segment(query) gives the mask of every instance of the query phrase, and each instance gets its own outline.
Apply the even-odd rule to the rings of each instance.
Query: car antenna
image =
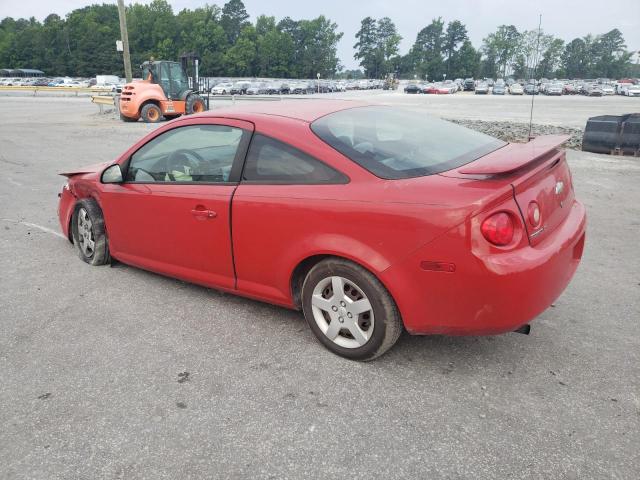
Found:
[[[542,14],[539,14],[539,20],[538,33],[536,41],[536,48],[534,69],[533,76],[533,80],[534,80],[531,104],[528,140],[532,140],[532,122],[534,105],[534,101],[536,94],[536,85],[537,69],[539,57],[539,48],[541,32],[541,28]]]

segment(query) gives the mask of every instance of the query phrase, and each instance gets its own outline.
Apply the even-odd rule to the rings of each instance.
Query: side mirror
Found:
[[[102,174],[101,181],[106,184],[123,183],[123,177],[121,169],[119,164],[114,164],[107,168]]]

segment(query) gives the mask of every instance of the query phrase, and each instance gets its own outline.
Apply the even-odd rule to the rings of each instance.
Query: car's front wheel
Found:
[[[71,221],[72,236],[80,258],[88,264],[96,266],[108,263],[110,259],[108,245],[103,215],[101,210],[96,201],[92,199],[83,199],[78,201],[74,209]]]
[[[373,274],[358,265],[342,259],[332,258],[322,261],[313,267],[304,281],[302,295],[303,311],[311,329],[322,344],[334,353],[349,359],[365,361],[374,359],[384,353],[395,344],[402,330],[402,321],[398,310],[393,299],[387,290]]]

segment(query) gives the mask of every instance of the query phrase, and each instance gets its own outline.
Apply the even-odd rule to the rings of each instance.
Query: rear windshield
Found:
[[[408,108],[377,106],[366,106],[339,111],[320,118],[311,124],[312,131],[325,142],[378,177],[389,179],[409,178],[434,174],[460,167],[507,144],[503,141],[449,122],[428,116],[424,112]]]

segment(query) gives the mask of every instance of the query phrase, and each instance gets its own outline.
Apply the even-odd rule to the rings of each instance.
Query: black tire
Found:
[[[145,123],[157,123],[162,120],[163,116],[161,111],[159,107],[152,103],[148,103],[142,107],[141,112],[141,117]]]
[[[71,220],[71,228],[74,244],[78,252],[79,257],[88,264],[96,266],[104,265],[110,262],[110,257],[104,219],[101,209],[94,199],[82,199],[76,203]],[[79,217],[83,215],[85,211],[91,224],[89,229],[81,232],[79,224]],[[90,235],[89,239],[93,241],[94,245],[90,252],[83,249],[84,240],[87,234]]]
[[[120,112],[120,117],[121,121],[129,123],[130,122],[137,122],[138,120],[139,119],[128,117],[126,116],[121,113]]]
[[[355,263],[339,258],[329,258],[318,263],[309,272],[305,279],[302,289],[302,306],[305,317],[311,329],[320,342],[330,351],[340,356],[353,360],[366,361],[374,359],[382,355],[395,344],[403,329],[401,317],[394,300],[386,289],[372,273]],[[363,345],[351,348],[339,345],[324,334],[315,319],[312,303],[314,289],[328,278],[336,276],[342,277],[350,283],[345,290],[353,290],[353,285],[360,289],[371,305],[371,310],[373,321],[370,328],[374,328],[367,341]],[[350,333],[343,328],[335,339],[345,338]],[[355,323],[362,324],[363,318],[357,318]]]
[[[200,96],[195,94],[192,94],[187,97],[185,108],[187,114],[191,115],[191,114],[204,112],[206,110],[206,106],[204,100]]]

